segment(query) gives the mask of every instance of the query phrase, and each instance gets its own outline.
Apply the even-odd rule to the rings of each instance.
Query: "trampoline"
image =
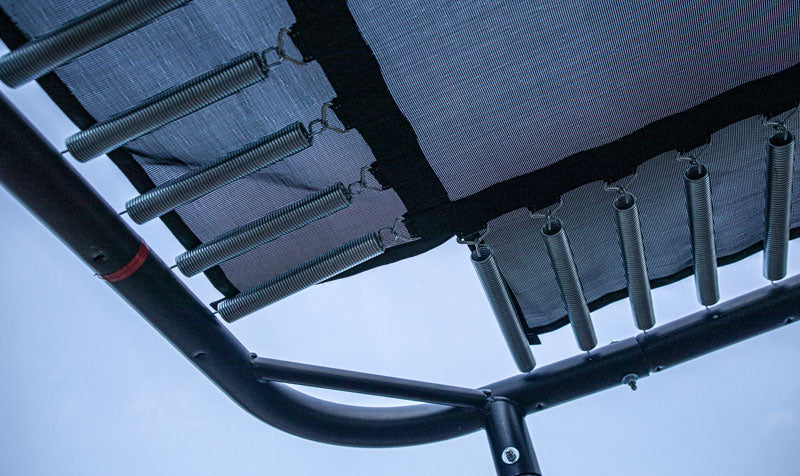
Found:
[[[12,106],[3,101],[1,182],[84,261],[229,396],[256,417],[291,434],[332,444],[383,447],[430,443],[484,429],[498,475],[541,474],[523,416],[620,384],[635,389],[640,378],[800,319],[800,276],[787,276],[788,241],[800,235],[800,169],[794,165],[795,136],[800,128],[800,8],[796,2],[629,2],[598,5],[587,2],[441,2],[193,0],[51,0],[35,2],[0,0],[0,38],[12,51],[0,59],[0,80],[14,88],[35,80],[81,131],[64,139],[64,150],[54,150]],[[254,355],[235,338],[236,320],[264,318],[263,308],[314,285],[406,259],[435,248],[455,236],[477,274],[519,374],[476,390],[278,360]],[[138,191],[121,210],[112,210],[68,163],[111,159]],[[652,305],[651,290],[693,275],[702,311],[662,325]],[[721,303],[717,268],[761,252],[765,288]],[[631,324],[642,333],[598,348],[591,312],[623,298],[630,302]],[[350,407],[313,398],[282,384],[291,383],[406,399],[425,404],[394,408]],[[161,219],[186,250],[164,263],[119,215],[127,215],[135,226]],[[575,357],[536,368],[538,336],[568,325],[576,335]],[[203,304],[180,283],[177,275],[205,275],[223,297]]]

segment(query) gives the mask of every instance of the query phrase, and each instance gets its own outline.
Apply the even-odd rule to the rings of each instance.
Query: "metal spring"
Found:
[[[478,244],[471,254],[471,260],[512,356],[520,372],[530,372],[535,366],[535,361],[520,323],[521,318],[517,312],[507,286],[497,265],[491,250],[486,244]]]
[[[275,276],[267,281],[252,287],[231,298],[220,301],[218,308],[219,313],[226,322],[232,322],[315,284],[319,283],[359,264],[381,254],[386,249],[383,241],[378,233],[372,232],[363,235],[300,265]]]
[[[719,300],[719,296],[713,215],[709,174],[705,166],[699,163],[693,163],[684,172],[684,185],[692,249],[693,267],[698,301],[705,306],[711,306]]]
[[[767,142],[767,182],[765,214],[766,218],[765,229],[763,271],[765,278],[773,281],[783,279],[787,273],[788,247],[790,228],[792,182],[794,155],[794,138],[786,129],[772,135]]]
[[[190,2],[192,0],[121,0],[108,3],[66,24],[54,31],[27,43],[0,58],[0,79],[10,87],[18,87],[47,73],[59,66],[125,35],[141,27],[163,15]]]
[[[621,251],[625,272],[630,303],[635,322],[639,329],[646,330],[654,326],[655,320],[647,269],[640,221],[635,198],[631,193],[623,192],[613,202]]]
[[[133,108],[111,117],[71,136],[66,141],[67,150],[78,160],[84,162],[115,149],[122,145],[143,135],[206,107],[266,78],[269,70],[257,53],[248,53],[186,82],[156,94]]]
[[[588,307],[570,246],[569,241],[561,221],[550,217],[540,231],[545,243],[551,263],[574,334],[580,348],[585,351],[589,351],[597,345],[597,340]]]
[[[348,207],[352,202],[352,195],[342,183],[338,183],[321,191],[311,194],[300,200],[272,212],[263,217],[236,228],[178,256],[175,264],[185,276],[193,276],[207,269],[238,256],[259,246]]]
[[[197,199],[223,186],[282,160],[311,146],[313,140],[302,123],[296,122],[197,170],[180,176],[126,202],[126,210],[134,222],[142,224],[174,209],[181,205]]]

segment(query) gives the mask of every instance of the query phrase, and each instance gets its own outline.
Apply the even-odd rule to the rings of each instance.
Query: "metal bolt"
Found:
[[[513,464],[517,462],[519,458],[519,451],[514,447],[507,447],[502,451],[501,456],[502,461],[507,464]]]
[[[628,385],[633,391],[637,390],[637,384],[638,378],[639,378],[637,374],[632,373],[625,375],[622,379],[622,384]]]

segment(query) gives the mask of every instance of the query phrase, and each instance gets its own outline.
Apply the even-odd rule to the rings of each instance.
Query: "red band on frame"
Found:
[[[145,261],[149,253],[148,249],[144,242],[142,242],[139,249],[134,257],[125,266],[114,272],[99,276],[103,279],[109,282],[117,282],[127,278],[140,268]]]

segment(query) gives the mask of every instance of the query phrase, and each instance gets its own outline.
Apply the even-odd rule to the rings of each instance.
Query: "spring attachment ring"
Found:
[[[588,352],[597,345],[597,339],[585,296],[567,234],[561,220],[552,217],[553,213],[564,205],[560,198],[557,204],[547,209],[545,213],[529,213],[532,218],[544,217],[547,221],[540,231],[562,299],[568,317],[576,340],[581,350]]]
[[[327,130],[330,130],[338,134],[344,134],[348,132],[348,130],[330,125],[327,115],[328,110],[333,110],[334,106],[332,102],[328,101],[322,105],[321,110],[320,118],[311,121],[308,125],[308,130],[311,137],[318,135]]]
[[[766,127],[772,127],[774,131],[778,132],[783,134],[783,138],[785,141],[789,141],[790,132],[787,127],[786,123],[789,119],[795,115],[800,107],[795,107],[787,116],[780,120],[763,120],[762,125]]]

